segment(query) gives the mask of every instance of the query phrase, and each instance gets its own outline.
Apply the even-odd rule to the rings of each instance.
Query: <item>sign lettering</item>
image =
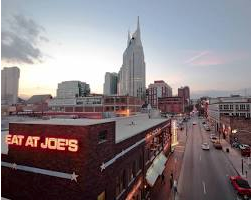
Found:
[[[5,140],[6,144],[11,145],[23,146],[28,147],[45,149],[52,150],[66,151],[73,152],[77,152],[78,150],[78,140],[76,139],[55,138],[53,137],[45,137],[45,140],[43,141],[40,140],[42,139],[38,136],[27,136],[25,139],[25,136],[19,135],[14,135],[8,134],[7,136],[6,134]]]

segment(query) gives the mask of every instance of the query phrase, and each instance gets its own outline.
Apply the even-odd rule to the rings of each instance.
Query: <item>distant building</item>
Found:
[[[57,98],[69,98],[82,97],[86,96],[90,94],[90,88],[89,84],[85,83],[86,82],[76,81],[65,81],[58,84],[57,93]]]
[[[124,115],[128,115],[132,113],[140,112],[143,102],[141,99],[135,97],[129,96],[88,96],[86,97],[71,98],[63,99],[59,98],[55,98],[49,101],[49,108],[51,111],[60,112],[113,112],[116,114]]]
[[[17,67],[4,67],[3,71],[2,69],[1,72],[1,98],[2,104],[13,105],[11,104],[16,104],[18,100],[19,79],[20,75],[20,69]]]
[[[220,127],[220,120],[222,115],[226,115],[233,116],[241,117],[250,118],[251,110],[251,97],[243,97],[237,96],[239,97],[233,96],[235,97],[225,97],[211,98],[209,101],[208,110],[207,115],[208,113],[208,118],[212,123],[215,127],[215,131],[219,131]]]
[[[48,111],[48,104],[49,102],[52,98],[53,97],[49,94],[45,94],[41,95],[34,95],[30,98],[28,99],[26,103],[28,104],[24,107],[23,108],[24,112],[26,110],[30,110],[34,112],[41,112]]]
[[[154,83],[149,85],[148,88],[147,101],[152,107],[153,108],[157,108],[158,104],[158,98],[167,97],[172,97],[172,88],[166,83],[162,80],[157,80],[159,81],[154,81]]]
[[[118,79],[118,75],[119,74],[115,73],[106,72],[105,77],[104,87],[103,91],[104,95],[116,95],[117,93],[117,87]]]
[[[184,101],[182,97],[163,97],[158,99],[158,106],[160,111],[161,109],[161,112],[174,114],[183,113],[184,113]]]
[[[126,95],[140,98],[141,99],[145,99],[145,90],[146,92],[145,81],[146,76],[145,69],[145,65],[143,48],[141,40],[141,35],[140,31],[139,18],[138,19],[137,28],[135,32],[134,32],[132,36],[128,32],[128,38],[127,47],[123,55],[123,63],[118,75],[118,95]]]
[[[179,88],[178,89],[178,97],[182,97],[184,101],[184,105],[186,106],[190,104],[190,90],[188,86],[183,87]]]

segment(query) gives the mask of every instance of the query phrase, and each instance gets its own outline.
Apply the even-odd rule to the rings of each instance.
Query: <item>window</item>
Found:
[[[220,110],[222,110],[222,105],[219,105]]]
[[[224,110],[228,110],[229,109],[229,105],[224,105]]]
[[[128,181],[131,182],[133,178],[133,170],[131,165],[128,170]]]
[[[134,159],[132,166],[132,170],[133,178],[137,177],[136,176],[136,161]]]
[[[104,131],[100,131],[98,135],[98,143],[102,143],[106,141],[107,139],[107,130],[102,130]]]
[[[126,187],[126,172],[124,169],[123,172],[120,173],[119,176],[116,176],[116,196],[118,196]]]
[[[239,105],[237,103],[236,107],[236,110],[239,110]]]
[[[233,105],[230,105],[230,110],[233,110]]]
[[[250,110],[250,107],[248,103],[246,106],[247,111],[248,110]]]
[[[245,110],[245,104],[241,104],[240,106],[240,110]]]
[[[140,170],[142,169],[142,156],[140,154],[138,162],[139,171]]]

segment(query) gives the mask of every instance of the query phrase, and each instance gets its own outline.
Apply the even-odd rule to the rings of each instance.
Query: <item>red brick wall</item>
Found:
[[[18,124],[10,124],[10,134],[29,135],[33,135],[53,137],[70,137],[79,139],[79,151],[75,153],[53,151],[29,150],[22,148],[22,149],[12,146],[9,151],[9,155],[2,155],[2,161],[24,165],[68,173],[74,172],[78,175],[77,182],[66,179],[31,173],[18,170],[13,170],[9,168],[2,167],[2,196],[11,199],[96,199],[99,194],[104,191],[106,192],[106,199],[115,199],[115,179],[118,174],[124,170],[128,171],[129,166],[131,166],[134,160],[139,160],[139,156],[145,154],[148,147],[145,143],[143,143],[127,153],[108,167],[102,173],[100,170],[100,165],[114,157],[118,153],[144,138],[146,134],[156,128],[169,124],[169,126],[166,130],[170,132],[170,121],[168,121],[138,134],[119,143],[115,144],[115,123],[111,122],[97,125],[87,126],[40,125]],[[105,143],[98,144],[97,134],[105,128],[108,132],[108,139]],[[134,183],[133,182],[119,198],[124,199],[130,191]],[[138,177],[143,175],[143,169],[141,173]],[[145,169],[151,165],[149,163]]]
[[[2,155],[2,161],[23,165],[67,173],[71,173],[75,172],[78,175],[77,182],[65,179],[27,172],[17,170],[13,170],[9,168],[2,167],[2,196],[11,199],[96,199],[98,195],[105,189],[108,188],[107,197],[112,198],[114,197],[110,195],[111,191],[109,191],[111,182],[107,179],[112,174],[109,172],[100,173],[100,165],[105,161],[109,159],[114,155],[115,127],[114,122],[83,127],[79,126],[48,125],[44,125],[14,124],[10,124],[10,134],[39,136],[43,137],[46,133],[46,137],[69,137],[79,139],[79,151],[75,153],[56,151],[45,151],[37,149],[32,149],[22,148],[15,146],[9,146],[9,155]],[[105,143],[99,144],[98,143],[97,135],[99,131],[104,129],[108,129],[108,139]]]

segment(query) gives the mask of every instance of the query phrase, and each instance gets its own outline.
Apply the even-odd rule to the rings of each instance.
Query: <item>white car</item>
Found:
[[[205,150],[209,150],[210,149],[209,144],[210,143],[203,143],[201,146],[202,149]]]
[[[212,137],[216,137],[216,135],[214,134],[210,134],[210,140]]]
[[[218,138],[214,136],[215,137],[212,137],[210,138],[212,143],[215,143],[219,141],[219,139]]]
[[[245,149],[250,147],[251,146],[244,144],[242,144],[240,145],[239,146],[240,149]]]
[[[198,123],[194,122],[193,121],[193,125],[196,125]]]

